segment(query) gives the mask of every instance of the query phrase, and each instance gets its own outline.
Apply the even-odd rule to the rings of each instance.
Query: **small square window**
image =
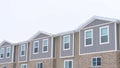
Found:
[[[37,63],[37,67],[35,68],[43,68],[43,63]]]
[[[96,57],[92,58],[91,64],[92,62],[92,67],[101,66],[101,58],[99,57]]]
[[[71,60],[65,60],[64,63],[64,68],[73,68],[73,61]]]

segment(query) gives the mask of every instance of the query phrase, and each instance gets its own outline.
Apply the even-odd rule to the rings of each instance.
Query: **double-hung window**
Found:
[[[26,45],[24,44],[22,44],[20,48],[22,48],[20,50],[20,54],[21,56],[25,56]]]
[[[33,54],[38,54],[39,52],[39,41],[34,41],[33,46]]]
[[[43,53],[48,52],[48,39],[43,39],[42,42],[42,51]]]
[[[63,36],[63,50],[69,50],[70,48],[70,35],[67,35]]]
[[[21,68],[27,68],[27,64],[21,64]]]
[[[110,43],[109,42],[109,26],[103,26],[105,27],[100,27],[100,44]]]
[[[64,68],[73,68],[73,60],[65,60],[64,63]]]
[[[43,68],[43,63],[39,62],[39,64],[38,62],[36,68]]]
[[[91,28],[90,30],[86,30],[84,36],[85,34],[85,43],[84,41],[85,46],[92,46],[93,42],[93,30]]]
[[[101,63],[101,57],[95,57],[91,59],[93,60],[91,61],[92,67],[102,66],[101,65],[102,61]]]
[[[4,57],[4,53],[5,49],[3,48],[1,48],[0,51],[0,59],[3,59]]]
[[[11,47],[7,47],[6,50],[6,58],[10,58],[11,51]]]

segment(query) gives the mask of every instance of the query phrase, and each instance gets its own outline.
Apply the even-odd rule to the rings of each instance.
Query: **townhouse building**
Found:
[[[95,16],[91,18],[82,25],[76,29],[71,31],[55,34],[51,34],[44,32],[40,31],[34,35],[34,36],[27,40],[22,42],[16,43],[11,43],[7,41],[3,41],[0,45],[0,68],[120,68],[120,35],[119,37],[120,31],[120,21],[116,19],[109,18],[103,17]]]

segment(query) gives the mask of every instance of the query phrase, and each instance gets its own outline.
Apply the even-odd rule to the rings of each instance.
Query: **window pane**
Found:
[[[86,39],[86,45],[88,45],[92,44],[92,39],[90,38],[88,39]]]
[[[65,62],[65,68],[69,68],[69,63],[67,62]]]
[[[72,68],[72,61],[69,61],[69,68]]]
[[[34,51],[34,53],[37,53],[38,52],[38,48],[35,48]]]
[[[102,28],[101,31],[101,36],[107,35],[107,28]]]
[[[92,34],[91,35],[91,31],[87,31],[86,34],[86,39],[89,38],[91,38]]]
[[[96,66],[98,64],[95,62],[93,62],[93,66]]]
[[[97,58],[97,66],[100,66],[101,64],[101,58]]]
[[[68,49],[69,47],[69,43],[65,43],[64,46],[65,49]]]
[[[101,36],[101,42],[103,43],[104,42],[108,42],[108,36]]]
[[[44,46],[43,50],[44,49],[43,51],[47,51],[48,50],[47,46]]]
[[[70,36],[66,36],[65,38],[64,36],[64,43],[69,43],[70,38],[68,37]]]

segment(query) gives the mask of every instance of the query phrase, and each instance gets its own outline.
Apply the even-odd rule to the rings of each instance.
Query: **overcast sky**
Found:
[[[58,33],[66,31],[69,31],[78,28],[78,26],[85,22],[86,20],[95,15],[98,16],[100,16],[114,18],[120,19],[120,0],[0,0],[0,41],[6,40],[12,42],[17,42],[26,40],[32,36],[37,32],[40,30],[43,31],[55,34]]]

